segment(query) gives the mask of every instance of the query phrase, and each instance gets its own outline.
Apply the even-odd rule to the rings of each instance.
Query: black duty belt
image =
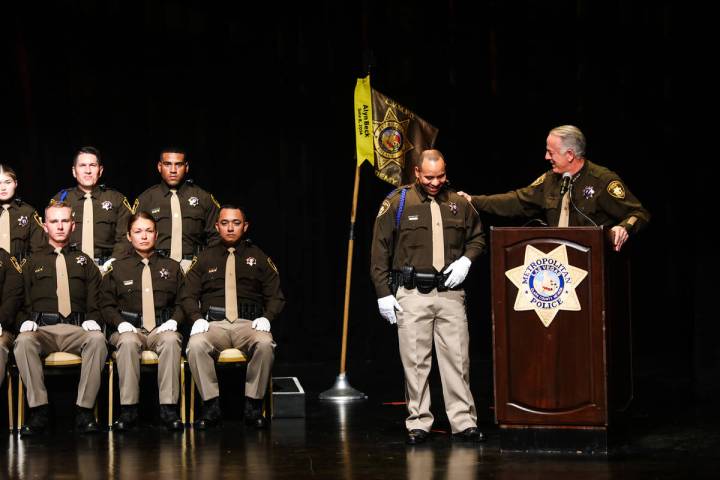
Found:
[[[126,311],[120,311],[120,315],[122,316],[123,320],[131,324],[137,328],[141,328],[143,325],[143,317],[141,313],[132,312]],[[162,309],[160,316],[155,319],[156,326],[160,325],[169,319],[173,310],[169,308],[164,308],[166,309]]]
[[[246,303],[240,303],[238,306],[238,314],[241,319],[253,320],[263,316],[263,308],[256,304]],[[205,318],[209,321],[221,321],[226,319],[226,308],[210,306],[205,314]]]
[[[85,319],[85,312],[73,312],[65,318],[57,312],[32,312],[31,316],[32,320],[40,326],[49,326],[59,324],[67,324],[81,326]]]
[[[389,281],[393,293],[396,293],[397,289],[401,286],[409,290],[417,288],[421,293],[430,293],[434,288],[439,292],[451,290],[462,290],[462,285],[451,288],[446,287],[445,284],[450,274],[430,272],[426,273],[422,272],[418,272],[412,267],[403,267],[403,270],[392,270]]]

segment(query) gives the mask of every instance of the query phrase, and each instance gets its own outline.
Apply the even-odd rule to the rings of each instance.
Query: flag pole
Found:
[[[359,191],[360,163],[356,167],[354,185],[348,246],[344,305],[343,318],[343,326],[341,346],[340,372],[333,387],[323,392],[319,396],[319,400],[326,400],[336,402],[341,402],[359,400],[363,400],[367,398],[365,394],[351,387],[347,379],[346,370],[347,339],[348,327],[351,283],[354,243],[355,232],[354,232]]]

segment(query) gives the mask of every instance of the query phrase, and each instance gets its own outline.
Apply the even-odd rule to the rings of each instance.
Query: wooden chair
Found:
[[[108,428],[112,428],[113,418],[113,409],[114,391],[113,387],[114,379],[114,361],[118,352],[113,352],[111,360],[109,362],[108,389]],[[180,412],[181,420],[184,425],[186,417],[185,394],[185,359],[181,357],[180,364]],[[140,362],[141,367],[150,367],[159,365],[159,357],[156,352],[149,350],[142,350]]]

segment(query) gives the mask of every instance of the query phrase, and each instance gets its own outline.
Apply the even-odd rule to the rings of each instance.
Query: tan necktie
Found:
[[[142,298],[142,308],[143,326],[148,332],[153,330],[156,326],[154,301],[152,281],[148,258],[143,258],[141,262],[145,265],[143,268],[141,280]]]
[[[433,260],[432,258],[433,267],[439,272],[441,272],[445,264],[444,247],[444,240],[443,227],[440,208],[439,204],[435,201],[434,197],[430,197],[430,204],[432,228],[432,244]]]
[[[171,242],[170,257],[179,262],[182,260],[182,216],[179,198],[176,189],[171,189],[171,193],[172,193],[170,201],[171,209]]]
[[[235,248],[228,248],[228,256],[226,261],[225,278],[225,308],[226,318],[231,322],[232,322],[238,319],[238,310],[237,295],[236,280],[235,257]]]
[[[0,213],[0,248],[5,249],[9,254],[10,252],[11,245],[10,238],[10,221],[9,204],[2,205],[3,210]]]
[[[95,258],[94,251],[94,246],[93,242],[94,238],[94,228],[93,207],[91,193],[87,192],[84,196],[85,198],[83,206],[83,218],[81,246],[82,251],[91,258]]]
[[[56,260],[56,278],[58,302],[58,313],[65,317],[69,316],[72,310],[71,307],[69,283],[66,263],[65,258],[60,248],[56,248],[55,251],[57,255]]]
[[[570,189],[563,195],[562,199],[560,216],[558,224],[558,227],[569,227],[569,219],[570,209],[569,211],[570,203]]]

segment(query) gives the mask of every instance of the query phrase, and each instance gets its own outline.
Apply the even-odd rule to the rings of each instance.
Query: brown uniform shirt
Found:
[[[93,216],[94,223],[93,234],[95,258],[113,257],[117,259],[128,255],[131,248],[126,236],[128,219],[132,214],[132,209],[125,196],[115,190],[102,186],[98,186],[92,192]],[[69,203],[73,210],[75,223],[75,230],[71,233],[70,244],[77,244],[77,248],[81,248],[85,194],[80,188],[76,187],[62,190],[52,198],[51,202],[62,201]]]
[[[195,255],[206,246],[212,246],[218,244],[220,240],[215,227],[219,212],[219,205],[212,195],[188,180],[181,184],[177,189],[182,216],[182,241],[183,257],[189,257]],[[170,188],[163,182],[148,189],[140,195],[136,201],[135,212],[144,211],[152,215],[156,222],[158,237],[156,248],[169,251],[171,247],[172,220],[170,200],[171,196]]]
[[[43,247],[47,242],[44,232],[41,219],[36,209],[30,205],[16,198],[10,202],[10,206],[8,210],[10,214],[10,254],[20,261]]]
[[[105,323],[116,327],[124,321],[120,311],[142,314],[142,273],[145,266],[139,254],[133,253],[128,257],[116,261],[112,264],[111,269],[102,279],[100,304]],[[149,265],[151,273],[156,320],[158,325],[164,309],[171,309],[169,318],[176,320],[179,325],[185,318],[184,312],[176,303],[184,278],[180,264],[172,259],[153,254],[149,258]]]
[[[381,207],[375,222],[371,254],[371,275],[378,298],[392,294],[388,282],[391,270],[399,270],[404,266],[411,266],[421,272],[433,272],[432,257],[432,234],[430,198],[422,187],[416,183],[396,190],[387,197]],[[478,215],[469,202],[452,190],[445,188],[435,197],[440,207],[443,227],[445,258],[445,267],[463,255],[473,262],[484,252],[486,245]],[[403,188],[407,188],[404,208],[396,230],[396,219]]]
[[[271,259],[261,250],[248,240],[242,240],[235,248],[236,281],[238,304],[253,304],[262,308],[264,317],[271,321],[282,311],[285,301],[280,285],[279,274]],[[197,260],[187,273],[186,281],[181,294],[181,303],[189,320],[194,321],[204,317],[209,307],[225,308],[225,270],[228,253],[226,246],[217,245],[200,253]]]
[[[0,325],[4,331],[14,331],[16,326],[16,316],[23,304],[24,296],[24,286],[20,266],[15,259],[2,249],[0,249]]]
[[[23,266],[23,274],[25,290],[25,299],[23,311],[23,320],[30,319],[33,312],[57,313],[58,303],[56,273],[55,265],[57,256],[54,252],[54,248],[47,243],[42,249],[29,258]],[[101,275],[98,268],[92,259],[82,252],[65,247],[62,251],[65,258],[68,275],[72,312],[84,312],[86,320],[94,320],[101,325],[101,320],[99,308],[99,292],[101,280]]]
[[[582,214],[570,205],[569,226],[592,226],[593,222],[599,226],[622,226],[632,235],[644,228],[650,220],[650,214],[630,191],[615,172],[586,160],[583,167],[572,180],[572,201]],[[562,198],[560,191],[562,175],[548,171],[529,186],[503,194],[472,196],[473,204],[480,211],[506,217],[525,217],[542,216],[549,226],[554,227],[558,225],[561,210]]]

